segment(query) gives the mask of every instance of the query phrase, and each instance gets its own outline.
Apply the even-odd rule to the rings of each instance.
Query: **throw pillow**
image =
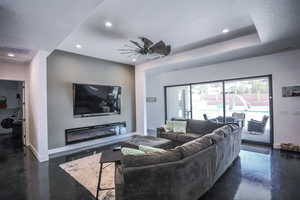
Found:
[[[140,150],[131,148],[124,147],[120,149],[122,150],[121,151],[123,155],[143,155],[146,153]]]
[[[173,131],[176,132],[186,133],[187,122],[185,121],[173,121]]]
[[[159,152],[163,152],[161,153],[166,152],[164,149],[152,147],[149,146],[139,145],[139,150],[140,150],[146,153]]]
[[[163,125],[162,127],[164,131],[165,132],[167,133],[172,131],[170,129],[169,130],[167,126],[168,125]]]
[[[173,130],[174,128],[174,121],[170,121],[168,120],[166,121],[165,130],[167,132],[171,132],[175,130]]]

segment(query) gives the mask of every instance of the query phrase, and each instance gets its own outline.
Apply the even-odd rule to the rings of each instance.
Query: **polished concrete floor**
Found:
[[[262,147],[247,146],[243,145],[243,149],[239,157],[208,193],[203,196],[200,200],[269,200],[296,200],[300,199],[300,175],[299,171],[300,167],[300,154],[277,151]],[[58,167],[59,164],[83,157],[101,151],[106,148],[111,148],[113,146],[88,150],[78,153],[66,156],[61,156],[44,163],[38,163],[29,150],[15,147],[9,138],[0,136],[0,200],[11,200],[85,200],[94,199],[91,194],[71,177]]]

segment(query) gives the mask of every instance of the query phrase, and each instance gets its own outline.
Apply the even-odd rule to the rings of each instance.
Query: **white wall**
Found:
[[[274,125],[274,142],[276,146],[282,142],[290,142],[300,144],[300,97],[287,98],[283,98],[281,94],[282,87],[285,86],[300,85],[300,68],[299,64],[300,58],[300,50],[292,51],[241,60],[223,63],[202,67],[185,70],[162,73],[158,75],[148,75],[146,84],[147,96],[157,97],[157,103],[147,103],[147,123],[148,129],[155,129],[164,123],[164,95],[163,86],[169,85],[218,80],[245,77],[273,74],[273,91]]]
[[[29,99],[30,99],[29,106],[29,120],[30,146],[33,152],[40,162],[49,160],[48,153],[48,139],[47,116],[47,60],[48,52],[39,51],[33,59],[30,64],[29,75],[29,90],[30,94]]]
[[[140,69],[136,67],[135,72],[135,84],[136,104],[136,133],[142,135],[146,135],[147,133],[147,127],[145,122],[147,122],[146,103],[145,105],[146,99],[146,73],[142,70],[138,70]]]
[[[66,147],[65,134],[66,129],[92,126],[117,122],[126,122],[126,128],[128,133],[135,132],[135,91],[134,68],[133,66],[107,61],[71,53],[60,51],[55,51],[47,58],[47,81],[48,87],[47,91],[48,97],[48,140],[49,150],[53,151],[61,148]],[[101,85],[115,85],[121,87],[121,113],[117,115],[99,116],[79,118],[75,118],[73,114],[73,83],[79,83]]]
[[[10,63],[3,61],[0,60],[0,79],[5,80],[14,80],[23,81],[27,80],[28,74],[28,66],[27,64],[11,63]]]
[[[24,81],[25,83],[25,102],[29,102],[29,78],[28,80],[29,72],[29,66],[28,64],[10,63],[3,61],[0,60],[0,79],[3,80],[9,80]],[[28,123],[24,123],[26,124],[24,130],[25,128],[26,140],[27,138],[26,144],[28,144],[29,136],[29,128]],[[25,118],[28,119],[29,117],[28,107],[28,103],[26,103],[25,106]]]

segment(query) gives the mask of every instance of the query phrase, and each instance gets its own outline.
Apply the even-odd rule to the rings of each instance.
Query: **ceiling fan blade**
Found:
[[[125,44],[124,46],[132,49],[138,49],[135,47],[133,47],[129,45]]]
[[[138,53],[130,55],[127,57],[131,58],[139,54],[136,54]]]
[[[122,52],[119,54],[133,54],[133,52]]]
[[[169,55],[171,52],[171,47],[170,46],[166,46],[163,48],[155,48],[151,49],[151,52],[154,53],[159,54],[165,56]]]
[[[159,42],[155,44],[151,47],[150,46],[150,50],[151,52],[159,54],[164,55],[166,46],[164,42],[162,41]]]
[[[166,56],[170,54],[171,52],[171,46],[169,45],[167,45],[165,49],[165,51],[164,55]]]
[[[154,44],[151,40],[144,37],[139,37],[144,44],[144,48],[149,48]]]
[[[136,50],[126,49],[118,49],[119,51],[124,52],[138,52]]]
[[[143,48],[138,42],[131,40],[129,41],[138,47],[138,48],[143,49]]]
[[[166,47],[165,43],[162,41],[160,41],[158,42],[149,48],[152,49],[162,49]]]

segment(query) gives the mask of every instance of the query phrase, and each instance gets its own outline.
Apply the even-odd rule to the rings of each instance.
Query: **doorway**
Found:
[[[273,145],[273,135],[272,94],[272,75],[267,75],[265,76],[249,77],[225,80],[170,86],[165,86],[165,116],[165,120],[176,119],[187,119],[208,120],[215,123],[238,123],[242,129],[242,140],[248,142],[252,142],[270,145]]]
[[[25,88],[24,81],[0,80],[0,142],[1,148],[7,151],[11,150],[13,151],[18,150],[22,150],[24,145],[26,145],[25,130],[25,124],[24,126],[25,119],[24,115],[25,111]]]

